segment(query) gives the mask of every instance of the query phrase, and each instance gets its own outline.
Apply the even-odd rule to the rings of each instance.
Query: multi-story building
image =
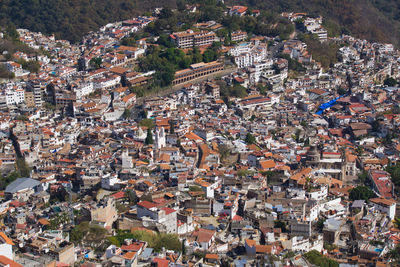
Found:
[[[239,41],[243,41],[247,39],[247,32],[245,32],[238,30],[240,31],[238,31],[231,33],[231,41],[235,41],[235,42]]]
[[[229,15],[230,15],[233,16],[231,15],[243,16],[245,15],[248,9],[246,6],[233,6],[229,11]]]
[[[35,100],[34,93],[30,91],[26,91],[24,95],[25,97],[25,103],[27,107],[32,108],[30,107],[35,107]]]
[[[158,208],[156,204],[148,201],[142,201],[137,204],[137,216],[140,218],[148,217],[147,218],[152,220],[163,226],[164,226],[166,233],[177,233],[177,211],[171,208],[166,207]]]
[[[191,30],[186,30],[188,31],[172,33],[170,36],[171,40],[180,48],[184,49],[189,48],[202,46],[206,46],[210,45],[214,42],[216,38],[216,34],[214,32],[210,32],[206,31],[195,32]]]
[[[394,196],[394,185],[390,177],[391,177],[389,173],[385,171],[381,170],[371,170],[371,168],[368,172],[368,177],[372,182],[372,188],[375,193],[379,196],[385,198],[393,198]]]
[[[57,91],[55,94],[55,105],[58,107],[65,107],[71,104],[76,101],[76,97],[74,93],[64,90],[62,91]]]
[[[243,43],[239,44],[230,50],[229,52],[234,58],[236,65],[240,68],[244,68],[253,65],[257,62],[260,62],[266,59],[267,55],[267,46],[258,42],[253,42],[255,43]]]
[[[6,102],[7,106],[16,105],[17,105],[24,102],[25,100],[25,91],[21,88],[8,88],[6,91]]]
[[[215,83],[208,82],[206,86],[207,90],[212,97],[216,99],[220,98],[220,89],[219,85],[218,85]]]
[[[224,67],[223,63],[215,61],[207,63],[201,62],[196,64],[192,64],[188,69],[181,70],[175,73],[175,78],[172,83],[174,85],[187,82],[194,79],[205,76],[206,75],[220,71],[222,71]]]
[[[28,83],[28,89],[29,89],[33,92],[35,105],[37,107],[41,107],[43,103],[43,96],[46,89],[46,87],[41,81],[37,80],[33,80]]]
[[[376,209],[387,214],[387,216],[391,218],[391,220],[394,220],[395,219],[396,209],[396,202],[394,199],[378,198],[371,198],[370,201],[371,205]]]
[[[110,228],[115,221],[117,220],[118,216],[116,208],[114,199],[110,197],[111,198],[106,198],[104,199],[99,203],[91,209],[91,218],[93,222],[103,225],[106,228]]]
[[[117,87],[119,84],[121,80],[121,76],[115,75],[108,76],[110,77],[95,80],[93,85],[95,89],[111,89]]]
[[[86,83],[82,83],[78,85],[78,86],[74,88],[74,90],[76,94],[76,99],[80,99],[85,96],[88,95],[94,91],[93,82],[88,82]]]

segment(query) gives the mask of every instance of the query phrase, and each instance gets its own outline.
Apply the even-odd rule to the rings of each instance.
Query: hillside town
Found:
[[[250,34],[240,29],[229,33],[229,42],[217,33],[224,26],[214,21],[200,22],[183,31],[169,33],[165,42],[173,45],[165,51],[180,51],[187,55],[196,49],[204,61],[181,65],[164,89],[146,94],[138,89],[151,85],[158,75],[158,69],[140,69],[144,58],[154,56],[148,52],[160,48],[161,36],[144,36],[128,44],[123,41],[158,21],[162,7],[151,14],[105,25],[96,32],[90,32],[79,45],[24,29],[17,29],[20,42],[42,53],[32,54],[17,51],[2,63],[14,77],[2,80],[0,87],[0,266],[153,266],[157,267],[178,266],[395,266],[400,260],[400,216],[397,206],[400,181],[400,109],[399,105],[400,53],[392,44],[376,43],[346,35],[330,37],[321,17],[310,16],[305,13],[282,13],[281,17],[296,25],[296,32],[286,39]],[[307,43],[299,38],[300,30],[322,44],[329,42],[338,46],[337,61],[325,66],[315,59]],[[244,6],[233,6],[226,9],[226,16],[257,17],[261,12]],[[20,62],[38,61],[40,68],[36,73],[25,68]],[[216,47],[218,58],[204,56]],[[187,12],[196,13],[196,5],[187,7]]]

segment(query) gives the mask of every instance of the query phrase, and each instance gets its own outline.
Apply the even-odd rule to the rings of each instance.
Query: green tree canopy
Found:
[[[334,260],[323,256],[322,254],[315,250],[313,250],[304,254],[305,258],[311,263],[317,266],[324,267],[339,267],[339,263]]]
[[[256,139],[252,134],[248,132],[246,135],[245,142],[248,144],[254,144],[256,143]]]
[[[392,181],[396,186],[399,186],[400,184],[400,164],[398,161],[395,165],[391,164],[386,167],[386,171],[389,173],[390,173]]]
[[[148,128],[147,133],[146,140],[145,138],[145,143],[146,145],[153,144],[154,142],[151,128]]]
[[[120,232],[115,236],[110,237],[109,240],[114,244],[118,246],[122,245],[125,239],[134,239],[148,242],[148,246],[154,248],[155,251],[160,251],[164,248],[170,250],[178,251],[182,251],[182,245],[177,235],[173,234],[158,233],[154,233],[147,231],[138,230],[131,233],[123,231]]]
[[[96,70],[101,68],[102,60],[102,58],[93,58],[89,61],[89,65],[93,68],[96,69]]]
[[[123,115],[122,113],[122,117],[125,119],[127,119],[131,118],[132,114],[131,110],[129,109],[125,109]]]
[[[147,119],[144,119],[139,122],[139,126],[150,128],[153,128],[154,126],[154,121],[151,119],[145,118]]]
[[[387,77],[384,81],[384,85],[390,86],[391,87],[396,86],[397,82],[398,84],[397,80],[392,77]]]
[[[350,195],[349,196],[351,200],[365,200],[367,201],[374,196],[374,192],[368,187],[364,186],[357,186],[350,191]]]

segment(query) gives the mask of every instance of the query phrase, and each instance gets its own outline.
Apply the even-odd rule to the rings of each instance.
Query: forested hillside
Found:
[[[174,6],[175,0],[165,0],[161,1],[151,0],[114,0],[110,1],[104,0],[2,0],[0,3],[0,25],[6,25],[11,22],[17,27],[27,28],[34,31],[38,31],[49,34],[55,33],[58,38],[67,39],[74,42],[79,41],[83,35],[92,30],[96,30],[102,25],[115,21],[129,18],[161,5],[160,2],[167,6]]]
[[[0,5],[0,25],[6,25],[11,22],[18,27],[22,27],[50,34],[55,33],[57,37],[67,39],[75,42],[80,40],[85,33],[109,22],[128,18],[160,6],[175,7],[177,2],[186,2],[182,0],[114,0],[110,1],[100,0],[1,0]],[[395,0],[287,0],[225,0],[226,5],[237,4],[244,4],[251,8],[272,11],[278,13],[284,11],[308,12],[312,14],[325,16],[328,28],[332,34],[350,33],[356,36],[374,41],[389,42],[400,45],[400,3]],[[217,0],[187,0],[188,3],[197,3],[212,2]]]
[[[395,0],[309,0],[305,1],[299,0],[287,0],[283,1],[269,0],[227,0],[226,4],[236,4],[240,3],[256,9],[269,9],[276,12],[290,11],[299,12],[306,12],[316,15],[321,15],[328,20],[331,28],[338,33],[350,33],[355,36],[373,41],[390,42],[400,46],[400,2]]]

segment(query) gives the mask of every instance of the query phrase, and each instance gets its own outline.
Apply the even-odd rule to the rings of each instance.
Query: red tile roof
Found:
[[[196,241],[201,243],[204,242],[209,242],[212,238],[214,236],[215,232],[214,230],[210,230],[201,228],[199,229],[193,233],[193,236],[197,237]]]
[[[121,246],[121,250],[126,251],[136,251],[136,252],[140,250],[144,245],[144,243],[136,242],[133,243],[129,245],[123,245]]]
[[[7,266],[7,265],[11,267],[22,267],[24,266],[12,260],[5,256],[1,255],[0,256],[0,264],[3,266]]]
[[[160,258],[155,258],[153,261],[153,263],[155,263],[157,267],[168,267],[169,263],[169,260]]]
[[[137,204],[138,205],[147,209],[152,209],[150,208],[156,207],[156,204],[148,201],[142,201]]]
[[[131,252],[128,252],[124,255],[123,256],[125,259],[132,260],[136,254],[137,253],[133,251],[129,251]]]
[[[171,208],[165,207],[161,209],[164,210],[166,215],[170,214],[174,212],[175,212],[177,211]]]
[[[390,174],[385,171],[379,170],[372,170],[371,172],[371,176],[374,184],[378,192],[382,197],[387,198],[393,198],[393,194],[392,193],[394,189],[394,186],[390,179]]]
[[[120,199],[125,197],[125,192],[120,191],[120,192],[115,193],[110,196],[113,197],[115,199]]]

